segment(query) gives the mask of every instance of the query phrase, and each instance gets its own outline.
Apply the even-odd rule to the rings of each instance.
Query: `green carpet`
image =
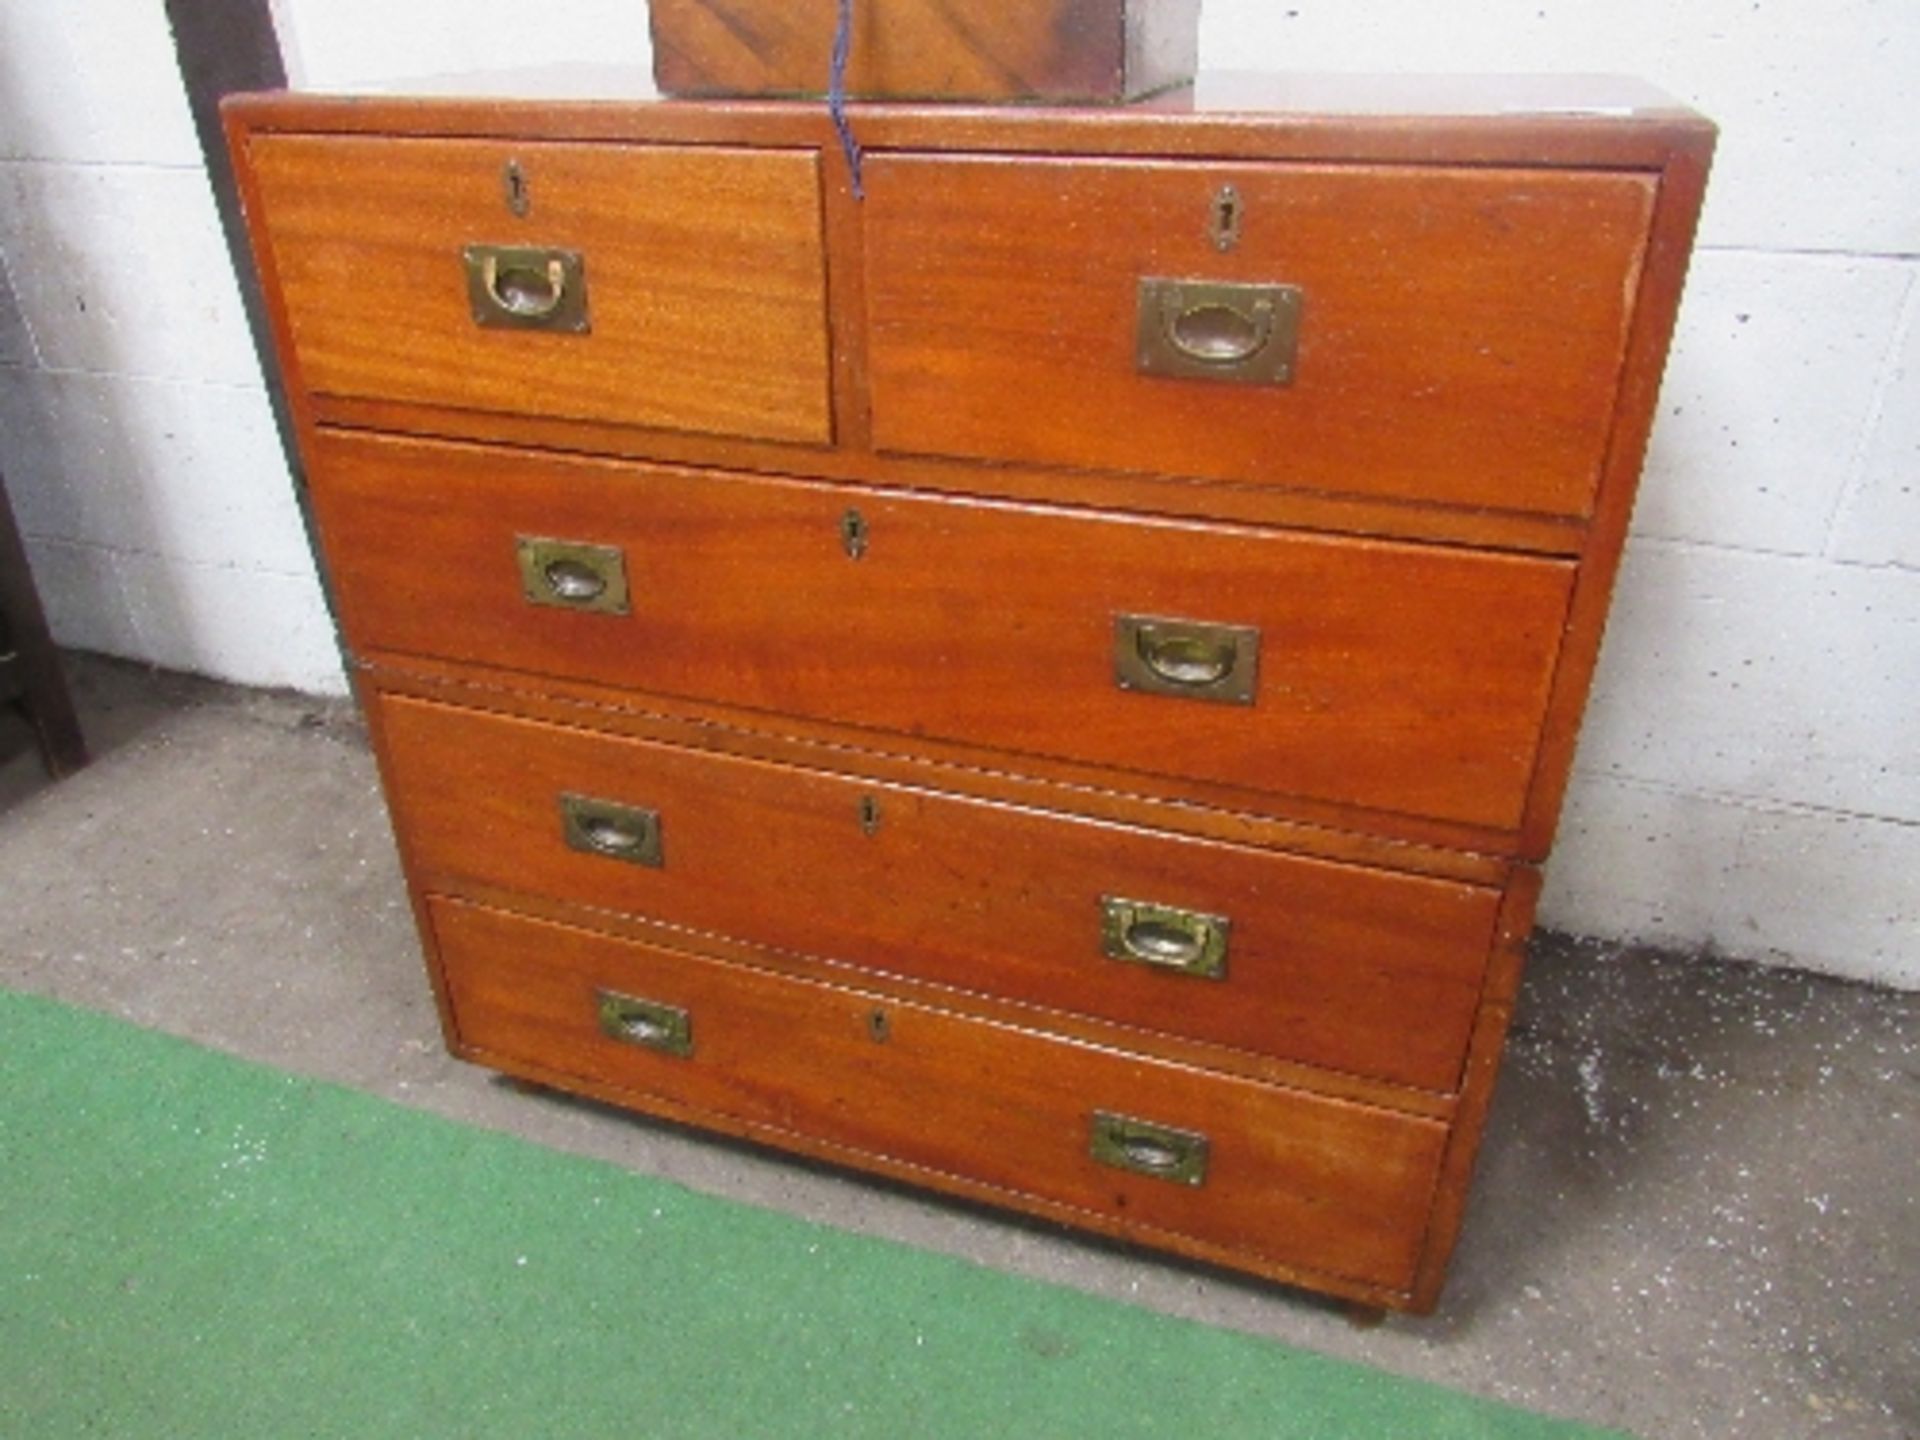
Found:
[[[1081,1437],[1571,1437],[1600,1435],[1416,1382],[750,1208],[243,1062],[87,1012],[0,991],[0,1437],[504,1437]]]

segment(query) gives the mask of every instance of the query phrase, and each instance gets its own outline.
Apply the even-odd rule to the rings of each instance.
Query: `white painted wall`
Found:
[[[1607,6],[1551,0],[1207,0],[1201,52],[1207,67],[1635,73],[1714,115],[1725,132],[1698,256],[1543,919],[1573,931],[1693,945],[1920,988],[1920,576],[1920,10],[1913,0],[1623,0]],[[53,457],[20,474],[21,508],[62,639],[245,680],[333,689],[338,683],[230,285],[218,277],[215,229],[155,0],[0,0],[0,253],[14,278],[19,316],[0,299],[0,444],[38,430]],[[530,28],[517,0],[276,0],[282,39],[295,82],[334,89],[422,74],[574,59],[647,64],[646,18],[641,0],[554,0]]]
[[[160,0],[0,0],[0,461],[56,636],[63,643],[251,683],[337,693],[344,689],[336,649],[291,492],[187,107]]]

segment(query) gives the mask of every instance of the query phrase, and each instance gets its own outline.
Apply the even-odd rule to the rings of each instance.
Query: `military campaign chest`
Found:
[[[549,95],[524,76],[509,97],[240,97],[226,111],[333,592],[378,753],[449,1045],[480,1064],[648,1112],[1381,1306],[1431,1308],[1456,1234],[1623,540],[1713,140],[1706,121],[1625,83],[1223,77],[1126,109],[855,106],[863,196],[821,106]]]

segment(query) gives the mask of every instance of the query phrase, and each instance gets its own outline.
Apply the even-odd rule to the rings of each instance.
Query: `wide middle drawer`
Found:
[[[344,622],[354,646],[467,661],[1012,752],[1508,830],[1522,815],[1574,568],[1558,560],[691,471],[332,432],[318,443],[313,486]]]
[[[470,882],[612,910],[955,987],[1439,1091],[1457,1087],[1500,897],[1491,889],[1183,837],[880,782],[725,756],[386,694],[376,701],[391,765],[393,801],[414,858],[431,888]]]

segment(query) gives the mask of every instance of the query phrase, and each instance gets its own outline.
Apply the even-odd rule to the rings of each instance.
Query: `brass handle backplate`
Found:
[[[1191,620],[1124,614],[1115,616],[1113,646],[1114,679],[1119,688],[1221,703],[1251,705],[1255,700],[1260,642],[1259,628]]]
[[[572,793],[564,793],[558,797],[564,841],[571,849],[635,865],[657,868],[664,866],[662,827],[657,811]]]
[[[466,246],[462,253],[472,319],[484,328],[528,329],[570,334],[590,332],[584,259],[577,251],[505,245],[475,244]]]
[[[624,554],[620,548],[575,541],[522,535],[515,537],[517,558],[525,597],[530,603],[590,612],[625,615],[629,613],[629,590]]]
[[[599,1028],[611,1038],[678,1057],[690,1057],[693,1052],[692,1022],[689,1010],[656,1001],[605,990],[596,990],[595,997]]]
[[[1207,1135],[1103,1111],[1094,1111],[1091,1123],[1090,1154],[1097,1163],[1195,1188],[1204,1184],[1209,1160],[1210,1143]]]
[[[1136,368],[1144,374],[1268,385],[1290,384],[1295,370],[1303,293],[1299,287],[1281,284],[1240,284],[1146,276],[1137,283]]]
[[[1111,958],[1188,976],[1216,980],[1225,979],[1231,926],[1229,917],[1106,895],[1101,901],[1103,952]]]

